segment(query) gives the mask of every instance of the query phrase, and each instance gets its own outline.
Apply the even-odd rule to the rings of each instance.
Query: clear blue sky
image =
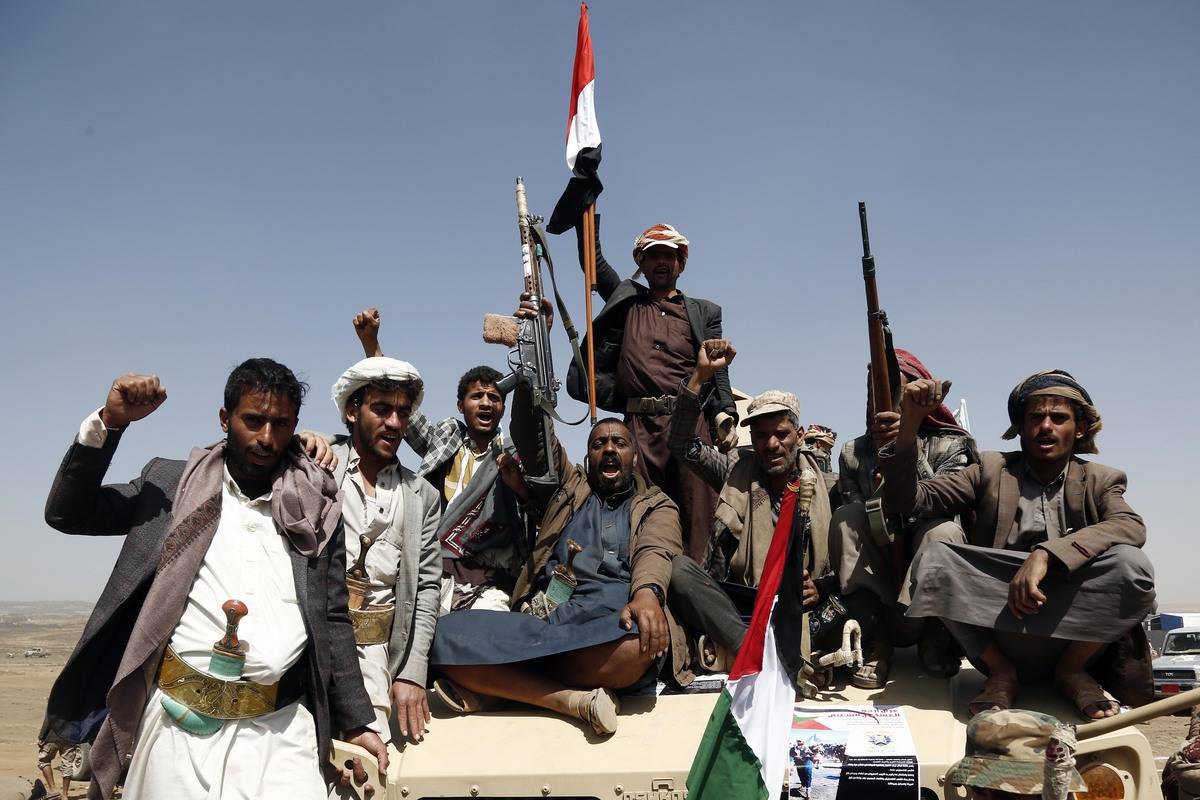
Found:
[[[733,383],[751,393],[778,386],[800,395],[804,421],[830,424],[844,441],[862,432],[866,343],[855,201],[868,201],[883,298],[898,339],[967,398],[980,446],[1000,448],[1007,391],[1031,370],[1068,368],[1089,388],[1105,418],[1099,459],[1129,472],[1131,504],[1146,518],[1164,606],[1200,606],[1194,534],[1196,358],[1199,247],[1200,3],[1179,2],[639,3],[598,1],[591,6],[599,120],[604,138],[602,238],[611,261],[628,274],[633,236],[659,220],[677,225],[693,242],[683,290],[722,303],[726,333],[739,345]],[[152,455],[184,457],[191,446],[216,440],[221,387],[229,368],[247,356],[270,355],[290,365],[314,387],[301,424],[336,429],[328,386],[357,355],[349,318],[367,304],[383,309],[385,348],[424,371],[430,415],[450,414],[457,375],[476,363],[502,364],[504,352],[479,340],[481,315],[511,310],[520,283],[512,178],[525,175],[533,207],[548,214],[567,177],[562,150],[578,4],[569,1],[492,3],[144,2],[64,3],[0,1],[0,252],[5,285],[0,316],[9,454],[1,468],[7,556],[0,568],[0,599],[94,599],[105,581],[119,543],[63,537],[44,526],[41,507],[58,463],[81,418],[99,406],[114,375],[153,370],[171,393],[166,406],[127,433],[109,477],[126,480]],[[560,237],[557,251],[576,319],[584,315],[573,238]],[[558,370],[565,372],[567,347],[558,339]],[[582,408],[564,396],[565,416]],[[576,454],[580,435],[563,435]]]

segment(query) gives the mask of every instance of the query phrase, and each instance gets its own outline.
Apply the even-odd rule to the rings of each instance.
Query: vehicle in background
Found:
[[[1152,663],[1155,697],[1161,697],[1180,693],[1200,686],[1200,626],[1174,629],[1167,633],[1160,656]]]

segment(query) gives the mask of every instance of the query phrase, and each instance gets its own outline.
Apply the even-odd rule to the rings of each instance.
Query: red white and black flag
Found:
[[[598,169],[601,158],[601,139],[594,103],[595,68],[589,26],[587,5],[581,2],[566,138],[566,161],[573,174],[566,189],[556,205],[547,226],[549,233],[560,234],[577,226],[585,208],[593,204],[603,188],[598,176]]]

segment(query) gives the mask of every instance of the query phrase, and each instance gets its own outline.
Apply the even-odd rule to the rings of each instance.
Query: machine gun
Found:
[[[553,447],[554,440],[552,418],[564,422],[556,410],[559,382],[555,377],[550,342],[548,314],[543,305],[542,258],[546,260],[557,306],[576,359],[582,362],[577,333],[558,293],[547,241],[540,224],[543,218],[529,213],[524,180],[518,176],[515,191],[525,293],[538,309],[537,315],[530,318],[516,318],[492,314],[485,315],[483,337],[486,342],[507,345],[510,349],[508,364],[512,371],[497,384],[497,388],[506,395],[521,383],[529,386],[535,411],[539,416],[547,469],[543,476],[526,476],[529,482],[557,486],[559,478]]]
[[[900,372],[885,311],[881,310],[876,282],[876,268],[870,245],[865,203],[859,201],[858,206],[863,250],[862,269],[865,286],[870,353],[871,391],[875,412],[894,409],[893,400],[899,390]],[[903,579],[907,557],[905,543],[888,529],[878,488],[865,505],[872,535],[877,544],[890,546],[898,581]]]

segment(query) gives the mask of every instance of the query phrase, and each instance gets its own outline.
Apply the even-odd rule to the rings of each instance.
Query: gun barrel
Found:
[[[863,247],[864,261],[871,257],[867,219],[865,202],[859,201],[858,206],[860,221],[860,227]]]

